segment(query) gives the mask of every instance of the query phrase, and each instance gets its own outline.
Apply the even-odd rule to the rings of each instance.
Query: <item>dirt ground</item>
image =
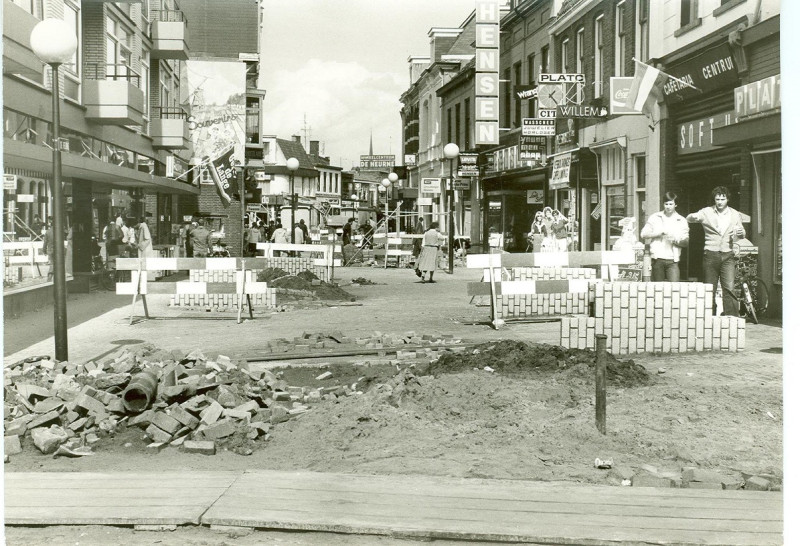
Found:
[[[368,474],[405,474],[623,485],[623,481],[646,475],[675,476],[686,465],[713,470],[741,481],[752,475],[768,476],[778,489],[783,479],[783,413],[780,329],[768,326],[748,327],[748,350],[737,354],[645,355],[608,362],[607,433],[602,435],[595,426],[594,353],[536,344],[536,332],[554,330],[550,325],[511,325],[499,332],[439,315],[438,322],[467,341],[476,340],[479,348],[446,356],[432,365],[418,358],[413,366],[373,356],[329,359],[327,369],[334,372],[333,381],[348,384],[355,380],[361,393],[313,404],[311,411],[274,426],[267,441],[258,440],[253,455],[245,456],[219,450],[216,456],[188,455],[171,448],[154,454],[144,447],[148,442],[140,429],[131,428],[102,439],[91,458],[67,459],[41,455],[28,441],[23,442],[24,451],[5,465],[5,471],[242,470],[256,468]],[[346,272],[346,278],[365,277],[378,285],[362,287],[358,298],[371,322],[360,329],[399,333],[413,328],[421,314],[449,313],[453,300],[463,307],[461,316],[475,315],[463,288],[444,275],[428,302],[418,302],[406,286],[413,276],[404,271],[377,271],[364,268]],[[312,362],[283,374],[289,385],[310,386],[319,370]],[[223,534],[171,542],[169,532],[147,543],[224,544],[251,542],[226,541]],[[295,311],[304,315],[305,332],[325,332],[330,323],[313,322],[314,311]],[[22,529],[7,529],[9,544],[33,544]],[[369,306],[380,298],[405,302],[405,307],[392,304],[391,314]],[[74,536],[69,528],[46,543],[57,544],[59,536],[75,544],[97,543]],[[294,534],[251,543],[303,544]],[[596,469],[595,459],[614,460],[610,469]]]

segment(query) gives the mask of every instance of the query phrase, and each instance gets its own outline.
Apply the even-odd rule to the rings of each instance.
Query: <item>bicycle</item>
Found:
[[[755,324],[759,324],[759,318],[764,316],[768,308],[769,302],[769,291],[766,283],[757,276],[757,248],[753,251],[743,251],[739,244],[733,243],[732,246],[736,262],[734,289],[740,304],[740,313],[745,317],[749,316]]]
[[[98,255],[93,256],[91,264],[91,271],[97,280],[97,287],[104,290],[111,291],[116,289],[116,268],[108,268],[108,263],[103,261],[102,257]]]

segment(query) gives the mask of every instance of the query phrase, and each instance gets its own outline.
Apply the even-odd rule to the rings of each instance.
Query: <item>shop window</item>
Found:
[[[626,206],[625,185],[606,187],[606,205],[607,213],[606,217],[607,221],[606,230],[608,242],[608,248],[612,248],[615,243],[622,233],[622,228],[618,222],[629,215]]]

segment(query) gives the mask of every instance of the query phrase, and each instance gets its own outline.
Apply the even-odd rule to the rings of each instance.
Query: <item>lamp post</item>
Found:
[[[449,159],[450,165],[450,178],[447,189],[448,211],[448,273],[453,274],[454,250],[454,212],[453,208],[454,194],[453,162],[458,156],[460,151],[458,145],[454,143],[448,143],[444,148],[444,156]]]
[[[387,268],[388,260],[388,253],[389,245],[388,241],[389,235],[389,226],[388,222],[389,218],[389,207],[390,189],[393,184],[398,181],[399,177],[396,173],[392,172],[388,176],[381,181],[381,186],[383,187],[386,194],[385,199],[385,215],[384,219],[386,236],[385,247],[385,253],[384,268]]]
[[[295,235],[294,230],[295,221],[296,199],[294,180],[294,174],[299,167],[299,162],[296,158],[292,157],[287,160],[287,167],[290,173],[291,199],[291,224],[290,228],[291,232],[291,243],[295,245]]]
[[[64,244],[64,200],[61,177],[60,126],[60,104],[59,65],[70,62],[77,49],[77,36],[67,23],[58,19],[44,19],[33,28],[30,37],[31,47],[38,58],[52,68],[53,141],[52,145],[53,171],[51,192],[53,199],[53,273],[55,359],[61,361],[68,360],[65,253]]]

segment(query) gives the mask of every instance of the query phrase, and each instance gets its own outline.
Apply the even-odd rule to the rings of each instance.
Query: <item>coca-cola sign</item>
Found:
[[[612,77],[610,80],[610,115],[639,115],[642,113],[632,108],[627,108],[626,103],[634,78],[632,77]]]

